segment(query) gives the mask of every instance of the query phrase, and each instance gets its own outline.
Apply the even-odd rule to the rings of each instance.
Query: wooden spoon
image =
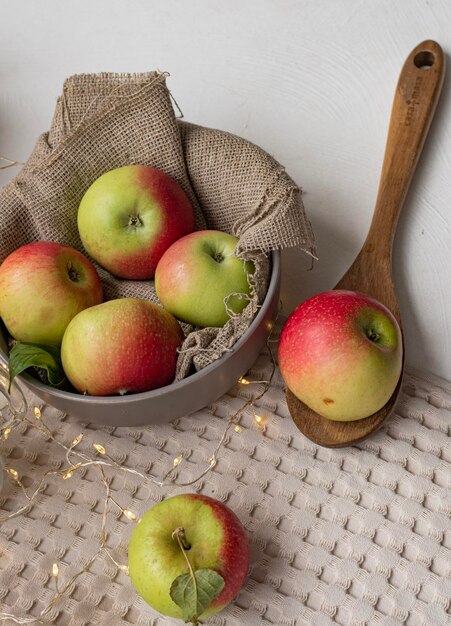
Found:
[[[363,292],[377,299],[391,309],[402,329],[399,307],[392,277],[392,246],[398,217],[435,111],[443,82],[445,69],[444,56],[441,48],[435,41],[424,41],[411,52],[402,68],[394,98],[379,188],[373,218],[365,243],[353,264],[334,288]],[[398,397],[402,381],[402,373],[397,386],[386,405],[368,418],[350,422],[331,421],[317,414],[287,390],[286,396],[289,410],[296,425],[303,434],[316,443],[328,447],[342,447],[358,442],[377,429],[391,412]]]

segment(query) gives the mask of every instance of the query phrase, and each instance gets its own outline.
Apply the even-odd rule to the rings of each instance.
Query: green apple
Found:
[[[122,298],[108,301],[85,310],[76,316],[67,327],[61,346],[61,359],[65,374],[75,388],[83,394],[102,396],[138,392],[154,389],[171,383],[175,377],[177,358],[177,350],[183,342],[183,332],[178,322],[170,313],[159,306],[148,301],[136,298]]]
[[[342,290],[332,290],[312,297],[300,304],[287,321],[280,336],[278,356],[280,370],[287,386],[295,396],[321,416],[338,421],[351,421],[365,418],[381,409],[389,399],[397,386],[401,372],[403,356],[402,338],[399,326],[394,316],[382,303],[362,293]]]
[[[254,270],[252,262],[245,262],[234,254],[238,239],[227,233],[214,230],[195,231],[178,240],[167,250],[159,261],[155,275],[155,286],[157,294],[163,306],[179,319],[199,327],[222,327],[230,317],[227,306],[232,313],[240,313],[247,305],[250,292],[249,276]]]
[[[102,302],[103,296],[102,284],[96,270],[89,260],[75,249],[58,243],[41,241],[24,245],[13,252],[5,259],[0,267],[0,315],[11,336],[21,342],[35,343],[59,346],[66,328],[70,321],[82,310]]]
[[[96,262],[116,276],[131,279],[148,279],[153,277],[157,263],[165,251],[174,241],[193,230],[195,225],[193,208],[183,189],[170,177],[158,169],[141,165],[129,165],[112,170],[103,174],[89,187],[81,201],[78,212],[78,228],[81,239],[86,250]]]
[[[237,595],[246,577],[249,564],[249,544],[244,528],[236,515],[227,506],[212,498],[197,494],[182,494],[167,499],[151,508],[142,518],[134,529],[128,547],[129,572],[134,587],[147,603],[162,614],[198,623],[174,599],[174,589],[178,582],[189,578],[190,568],[196,573],[211,570],[224,580],[218,593],[197,617],[205,618],[221,610]],[[184,550],[176,539],[181,532]]]

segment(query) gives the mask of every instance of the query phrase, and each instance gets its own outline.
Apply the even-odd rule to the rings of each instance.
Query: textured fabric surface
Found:
[[[400,626],[442,626],[450,623],[451,569],[451,448],[450,443],[451,383],[412,372],[406,375],[400,400],[394,414],[378,432],[359,445],[339,450],[320,448],[303,437],[288,416],[281,377],[277,371],[272,387],[259,403],[258,412],[267,420],[264,434],[256,425],[251,411],[242,419],[242,432],[230,431],[216,467],[192,488],[160,488],[116,472],[110,483],[116,500],[140,515],[155,503],[176,493],[198,491],[224,501],[237,513],[247,530],[251,545],[251,568],[246,583],[234,603],[206,623],[228,626],[287,625]],[[23,616],[37,615],[52,596],[51,564],[60,563],[60,585],[96,550],[99,540],[103,492],[91,467],[82,478],[76,474],[71,480],[51,479],[31,511],[0,526],[0,605],[3,611]],[[119,463],[161,478],[181,452],[186,456],[178,468],[180,481],[199,476],[223,431],[225,420],[260,386],[238,386],[206,409],[169,425],[137,429],[85,426],[81,449],[89,453],[94,442],[102,443]],[[127,576],[108,560],[101,557],[50,614],[59,626],[160,626],[182,623],[156,615],[135,593]],[[22,427],[1,444],[7,465],[15,467],[29,486],[49,467],[62,467],[63,454],[56,444],[46,441],[33,429]],[[125,563],[127,543],[134,524],[113,512],[108,520],[109,545],[119,562]],[[82,428],[75,420],[45,406],[42,413],[62,441],[71,442]],[[0,507],[7,511],[18,508],[24,500],[15,482],[9,480]],[[272,365],[265,349],[247,377],[260,381],[267,377]]]
[[[234,344],[249,326],[265,293],[268,271],[267,252],[295,245],[313,253],[314,245],[313,233],[304,212],[300,190],[285,172],[283,167],[257,146],[230,134],[177,121],[172,108],[170,95],[165,83],[166,75],[158,71],[140,74],[113,74],[75,75],[66,80],[57,105],[50,131],[41,135],[29,160],[20,173],[0,193],[1,220],[0,225],[0,262],[16,248],[32,241],[49,240],[67,244],[84,252],[77,228],[77,214],[80,201],[89,186],[104,172],[132,163],[151,166],[163,170],[181,185],[193,204],[197,229],[212,228],[236,234],[240,239],[237,253],[244,258],[254,258],[256,270],[252,280],[250,302],[239,316],[233,318],[221,329],[197,329],[184,325],[187,341],[178,361],[177,378],[184,378],[193,368],[200,369],[217,359]],[[157,301],[153,281],[135,281],[119,279],[98,267],[107,298],[135,296]]]

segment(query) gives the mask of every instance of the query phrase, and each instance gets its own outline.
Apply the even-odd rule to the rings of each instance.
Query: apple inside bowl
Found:
[[[280,263],[280,252],[275,251],[271,252],[271,271],[268,289],[264,300],[256,316],[250,326],[229,352],[208,366],[184,379],[163,387],[151,391],[121,396],[87,396],[50,387],[27,373],[22,374],[17,378],[37,396],[46,403],[62,411],[88,422],[116,426],[137,426],[165,422],[199,410],[213,402],[230,389],[249,369],[256,360],[266,341],[272,324],[276,318],[279,302],[281,268]],[[7,337],[5,329],[0,326],[0,355],[7,356]]]

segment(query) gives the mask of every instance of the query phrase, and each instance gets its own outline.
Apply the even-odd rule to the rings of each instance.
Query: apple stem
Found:
[[[172,534],[172,538],[178,541],[179,545],[181,542],[182,547],[183,551],[190,550],[191,546],[187,540],[186,538],[185,531],[183,527],[179,527],[174,530]]]
[[[372,328],[367,332],[367,336],[371,341],[376,342],[380,339],[380,335],[373,329]]]
[[[188,566],[189,572],[195,589],[195,593],[196,599],[198,596],[197,581],[191,564],[186,553],[186,550],[189,550],[191,546],[187,541],[185,534],[185,531],[183,527],[177,527],[172,533],[172,538],[176,540],[182,552]],[[192,619],[193,626],[197,626],[199,623],[197,616]]]
[[[77,282],[79,277],[78,274],[71,261],[70,260],[67,264],[67,268],[69,279],[74,282]]]
[[[129,217],[129,221],[128,225],[133,227],[142,226],[142,221],[139,215],[130,215]]]

